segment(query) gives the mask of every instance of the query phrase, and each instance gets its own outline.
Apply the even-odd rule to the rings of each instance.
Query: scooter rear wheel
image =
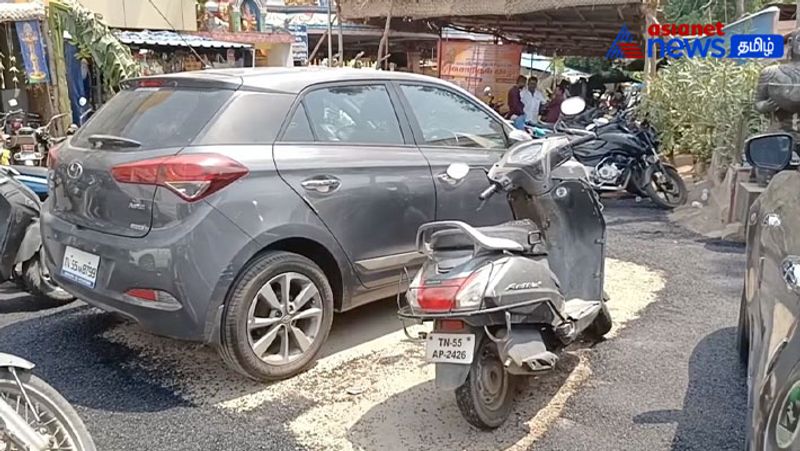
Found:
[[[502,425],[508,418],[513,408],[517,378],[506,371],[499,357],[496,344],[484,336],[477,350],[467,378],[464,383],[455,391],[457,404],[464,418],[475,427],[486,430],[494,429]]]

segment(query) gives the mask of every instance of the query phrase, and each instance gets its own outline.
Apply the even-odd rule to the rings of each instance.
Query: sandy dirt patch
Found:
[[[366,449],[429,449],[432,442],[449,449],[526,449],[546,432],[547,428],[559,417],[568,399],[592,374],[587,361],[591,350],[584,344],[576,344],[560,359],[556,370],[534,378],[526,378],[521,385],[515,412],[505,425],[491,433],[477,431],[462,420],[452,393],[436,391],[433,385],[433,368],[423,362],[423,346],[408,340],[394,319],[394,305],[389,302],[382,306],[368,306],[367,315],[356,312],[337,317],[326,354],[312,369],[290,380],[265,385],[239,378],[224,367],[214,351],[207,348],[148,335],[131,324],[121,324],[104,334],[106,339],[131,348],[142,357],[133,364],[143,367],[161,384],[191,402],[239,412],[268,409],[270,401],[289,397],[310,399],[313,405],[288,424],[300,442],[313,449],[339,450]],[[606,272],[606,290],[612,299],[609,305],[615,324],[611,337],[655,299],[665,282],[660,274],[640,265],[608,258]]]

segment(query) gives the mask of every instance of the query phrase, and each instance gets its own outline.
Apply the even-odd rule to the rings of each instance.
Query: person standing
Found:
[[[542,93],[537,89],[538,85],[538,80],[534,75],[528,79],[527,85],[527,89],[523,90],[521,94],[521,99],[524,106],[525,119],[529,122],[538,122],[541,104],[547,100]]]
[[[561,103],[566,99],[566,88],[568,84],[565,79],[559,84],[554,93],[553,96],[548,104],[547,111],[545,118],[545,121],[549,123],[555,123],[559,119]]]
[[[525,123],[525,113],[521,95],[526,83],[526,78],[520,75],[517,79],[516,84],[509,89],[507,97],[507,103],[509,110],[510,118],[513,122],[514,127],[518,129],[524,129]]]

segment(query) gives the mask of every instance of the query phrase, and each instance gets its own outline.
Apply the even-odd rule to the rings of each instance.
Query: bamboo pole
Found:
[[[337,10],[338,36],[338,58],[340,66],[345,66],[344,61],[343,33],[342,15],[341,12],[340,0],[337,0],[336,6]]]
[[[331,2],[334,0],[327,0],[327,30],[328,62],[328,67],[333,67],[333,59],[332,36],[332,19]]]
[[[325,31],[320,38],[315,46],[313,50],[309,55],[307,60],[309,65],[317,53],[325,39],[327,35],[327,31]]]
[[[381,66],[384,59],[384,54],[388,54],[388,35],[389,35],[392,12],[393,1],[394,0],[390,1],[389,9],[386,20],[383,34],[379,43],[378,53],[377,58],[378,63],[376,68]]]

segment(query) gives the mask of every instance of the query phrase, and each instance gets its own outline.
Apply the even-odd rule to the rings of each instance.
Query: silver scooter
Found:
[[[598,196],[583,175],[580,165],[570,165],[573,147],[597,138],[588,130],[580,138],[556,136],[520,143],[511,148],[489,172],[490,187],[479,196],[484,200],[499,192],[505,192],[517,220],[496,226],[476,228],[460,221],[442,221],[423,224],[417,232],[417,248],[428,258],[410,283],[405,305],[400,304],[399,317],[414,322],[433,321],[433,332],[422,336],[426,344],[426,360],[436,365],[436,388],[455,391],[458,407],[468,422],[481,429],[493,429],[503,424],[512,410],[516,378],[554,369],[561,350],[584,334],[599,338],[611,330],[612,323],[603,288],[605,248],[605,224]],[[463,178],[470,169],[454,163],[449,174],[453,179]],[[577,114],[582,107],[569,99],[561,106],[564,114]]]
[[[55,389],[32,373],[35,364],[16,356],[0,353],[0,450],[50,451],[55,450],[95,451],[95,446],[83,422],[74,409]]]

